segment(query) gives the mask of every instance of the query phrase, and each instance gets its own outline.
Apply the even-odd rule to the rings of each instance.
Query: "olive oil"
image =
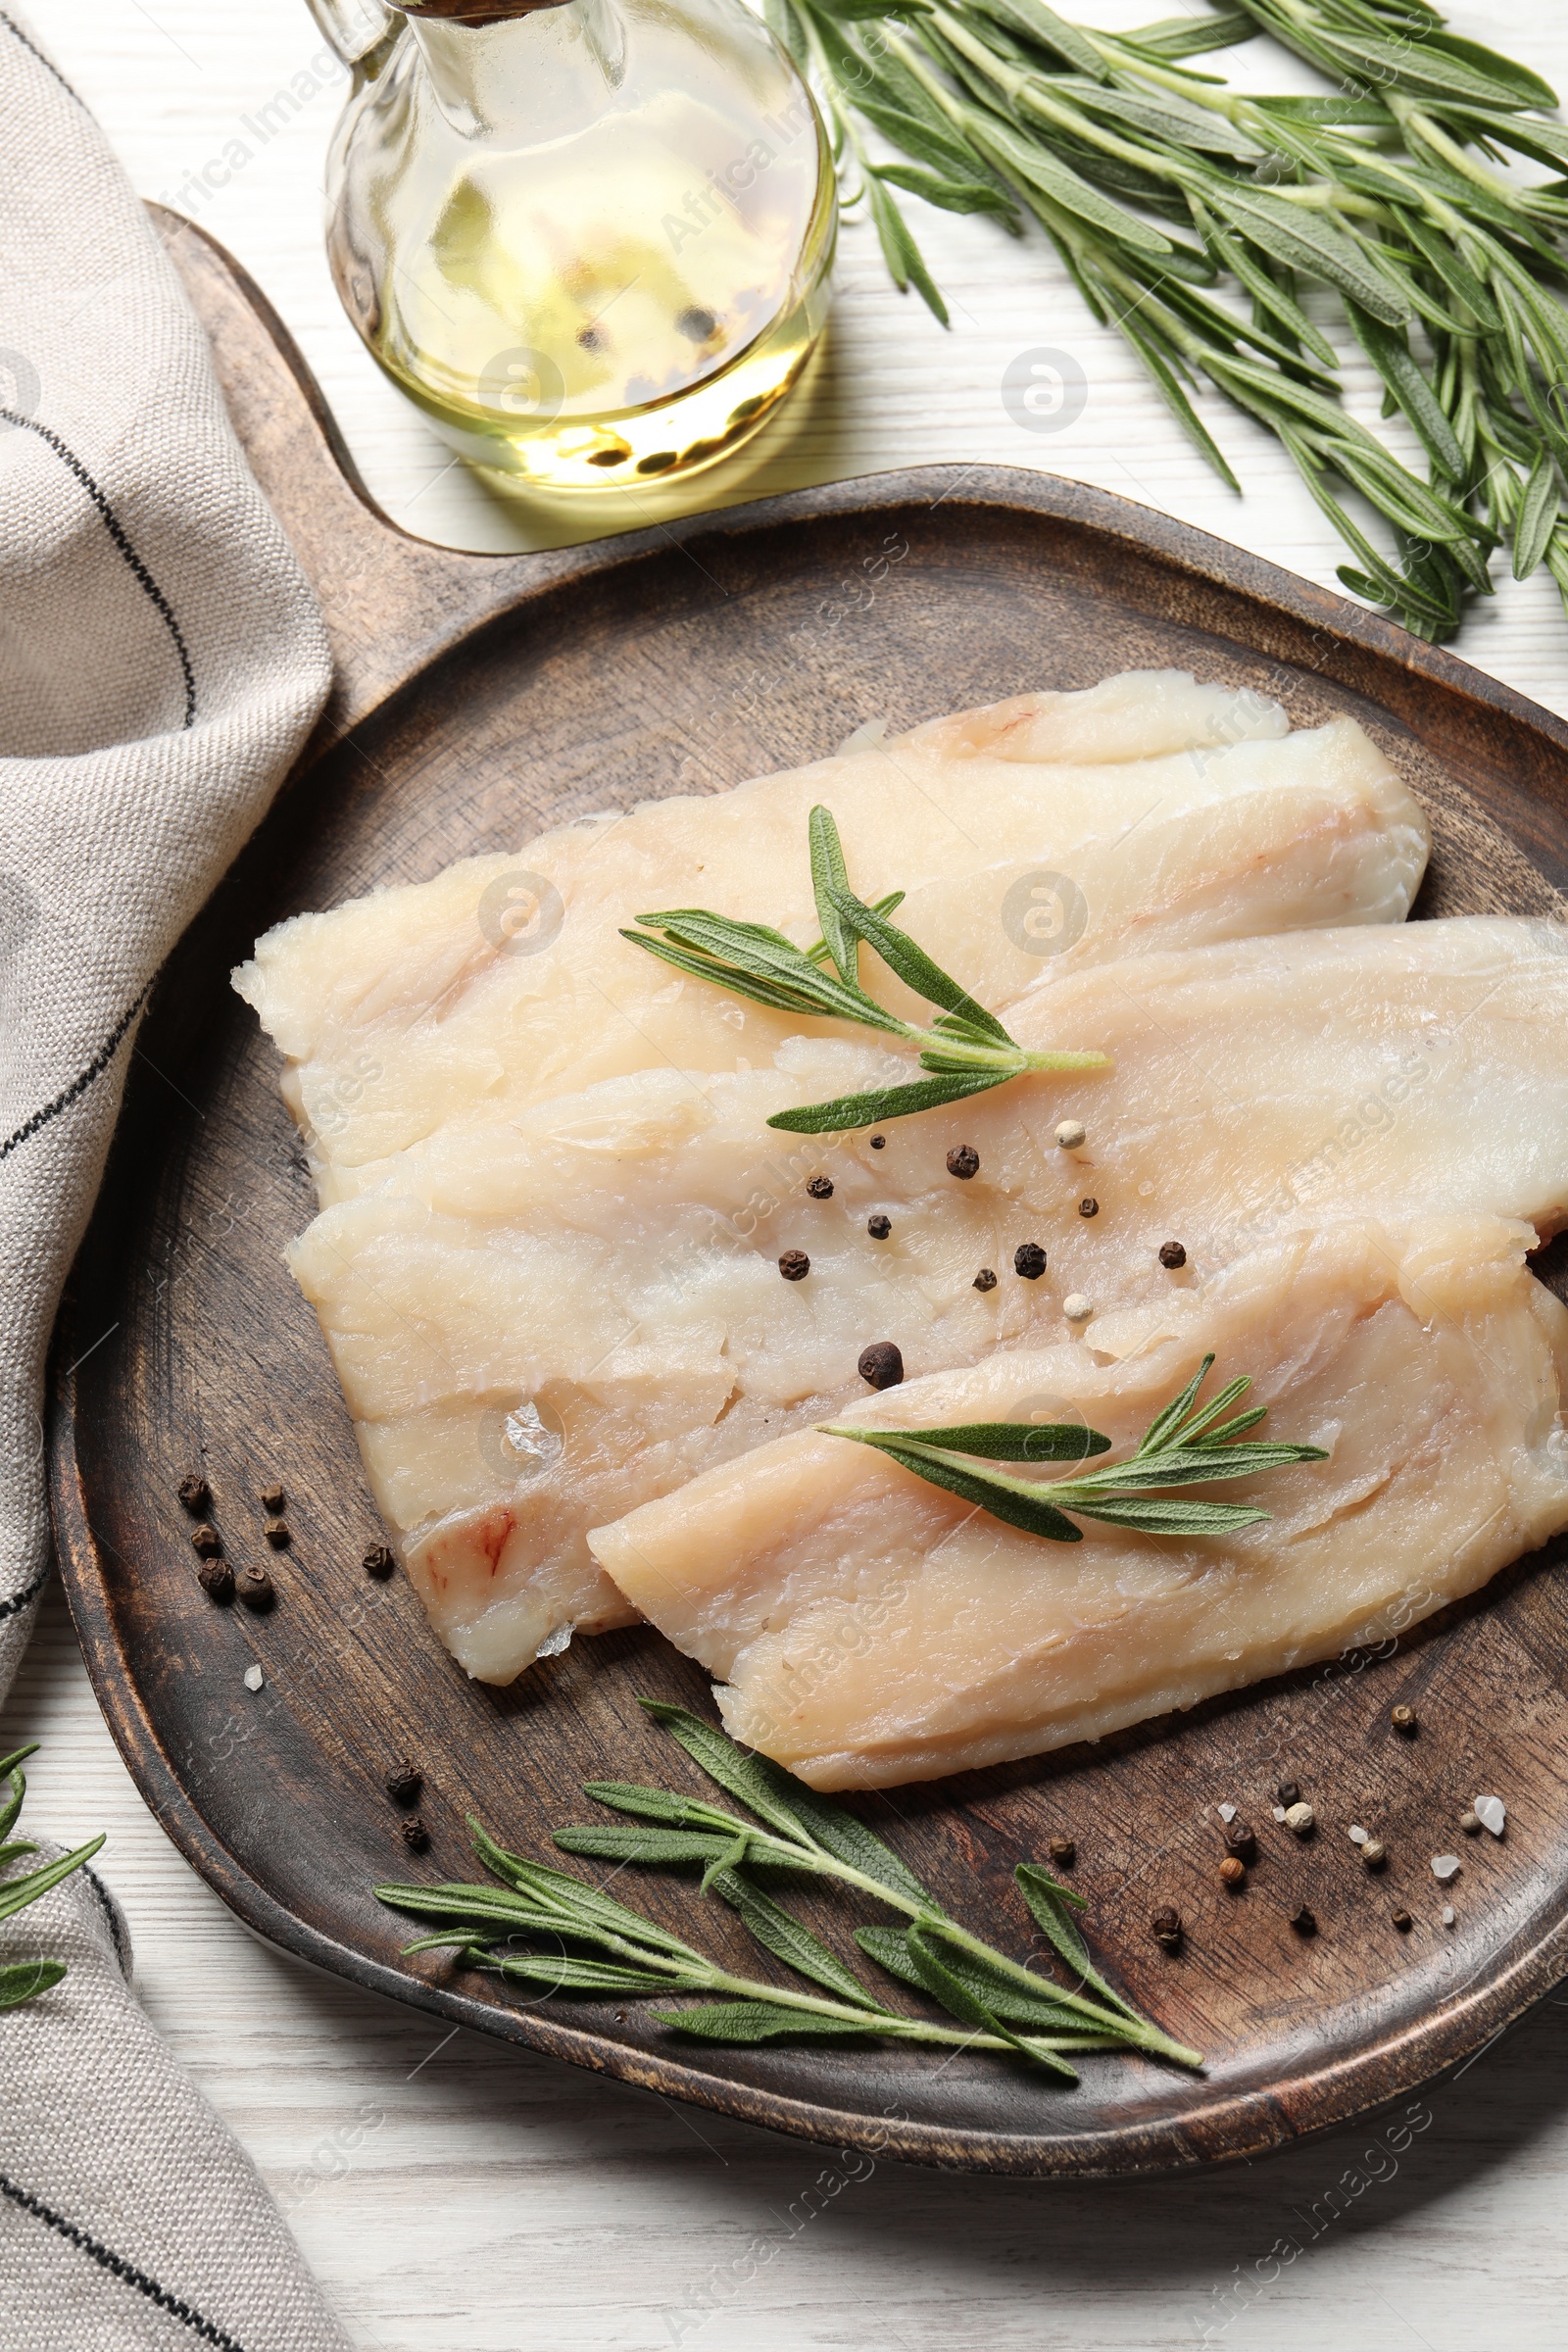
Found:
[[[375,358],[466,460],[540,491],[623,489],[692,471],[733,451],[761,425],[801,372],[823,321],[836,220],[832,162],[812,101],[764,27],[733,0],[569,0],[567,5],[486,29],[419,24],[401,35],[340,133],[331,250],[340,292]]]

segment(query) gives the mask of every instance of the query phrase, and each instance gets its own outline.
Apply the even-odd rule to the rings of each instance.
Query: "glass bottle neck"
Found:
[[[436,18],[409,17],[409,33],[420,50],[435,100],[453,128],[465,138],[499,138],[510,144],[535,144],[571,135],[598,119],[612,101],[625,74],[626,28],[613,0],[563,0],[505,22],[474,25]]]

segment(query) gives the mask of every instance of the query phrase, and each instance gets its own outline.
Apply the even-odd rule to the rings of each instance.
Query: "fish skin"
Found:
[[[931,1375],[859,1406],[856,1426],[891,1428],[1010,1418],[1075,1417],[1129,1445],[1212,1349],[1210,1388],[1244,1371],[1271,1414],[1257,1435],[1329,1446],[1333,1458],[1200,1490],[1203,1497],[1258,1501],[1272,1522],[1211,1539],[1150,1538],[1082,1519],[1082,1544],[1054,1545],[1007,1527],[861,1446],[816,1431],[797,1433],[706,1474],[590,1537],[591,1547],[640,1611],[721,1681],[718,1701],[728,1733],[822,1789],[888,1787],[1018,1759],[1109,1733],[1405,1630],[1568,1525],[1568,1443],[1560,1416],[1568,1359],[1568,1311],[1526,1269],[1533,1229],[1514,1220],[1463,1217],[1419,1220],[1403,1231],[1356,1220],[1292,1235],[1232,1265],[1205,1290],[1179,1335],[1107,1365],[1082,1345],[998,1354],[967,1370]]]
[[[443,1640],[472,1675],[509,1682],[563,1626],[601,1630],[630,1615],[586,1549],[586,1528],[723,1458],[855,1398],[866,1318],[915,1364],[966,1361],[1054,1319],[1054,1286],[982,1298],[972,1275],[1005,1247],[1014,1200],[989,1181],[958,1198],[939,1158],[922,1174],[900,1132],[880,1161],[860,1139],[819,1148],[767,1130],[774,1109],[907,1073],[907,1061],[678,978],[617,935],[628,915],[699,894],[719,910],[755,915],[762,876],[773,918],[813,933],[805,819],[818,798],[837,809],[855,876],[871,896],[890,879],[910,889],[899,921],[1027,1026],[1042,997],[1113,952],[1224,938],[1245,927],[1402,920],[1425,868],[1426,820],[1392,767],[1352,721],[1290,735],[1279,706],[1170,672],[1109,680],[1083,694],[1022,696],[706,800],[668,800],[551,833],[528,848],[278,926],[234,980],[290,1059],[281,1088],[304,1133],[322,1212],[288,1256],[326,1332],[379,1507]],[[1052,957],[1023,953],[999,917],[1006,889],[1041,863],[1072,868],[1093,906],[1082,937]],[[481,897],[524,864],[560,890],[564,924],[539,956],[507,955],[476,919]],[[519,1464],[496,1433],[531,1399],[567,1433],[564,1458]],[[833,1217],[801,1222],[800,1187],[827,1152],[840,1190]],[[818,1260],[814,1285],[781,1286],[775,1257],[799,1245]],[[890,1250],[868,1244],[864,1217],[887,1205],[898,1222]],[[996,836],[1011,845],[1002,863],[978,844]],[[919,1008],[882,972],[887,1001]],[[977,890],[998,919],[975,920]]]
[[[1196,685],[1182,672],[1131,680],[1152,705],[1137,737],[1123,679],[1077,696],[1020,698],[1039,709],[1030,740],[1046,749],[1053,728],[1074,754],[1071,765],[947,750],[922,730],[707,798],[675,797],[554,830],[514,853],[465,861],[433,877],[277,925],[233,979],[288,1059],[283,1093],[303,1131],[322,1205],[384,1182],[387,1160],[459,1116],[510,1117],[531,1102],[649,1066],[716,1072],[766,1061],[801,1021],[687,982],[618,935],[637,914],[696,901],[724,915],[768,920],[806,944],[816,934],[806,838],[810,807],[830,805],[840,825],[852,879],[867,899],[903,887],[899,922],[994,1010],[1079,965],[1157,946],[1180,948],[1252,931],[1404,919],[1424,871],[1430,837],[1423,813],[1389,762],[1351,719],[1286,736],[1284,712],[1263,698]],[[518,954],[481,909],[489,893],[525,869],[558,893],[561,930],[539,954]],[[1150,759],[1088,760],[1098,704],[1120,745],[1157,747]],[[1064,876],[1079,898],[1057,893],[1003,915],[1009,889],[1043,873]],[[897,1011],[929,1013],[867,954],[863,978]],[[985,735],[985,711],[936,723]],[[1034,953],[1030,925],[1043,926],[1049,954]]]

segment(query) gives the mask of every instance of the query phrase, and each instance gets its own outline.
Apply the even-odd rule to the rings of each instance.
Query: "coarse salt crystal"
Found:
[[[243,1679],[245,1687],[253,1692],[261,1691],[265,1685],[265,1674],[260,1664],[253,1664],[245,1672]]]
[[[1219,1816],[1227,1825],[1236,1818],[1238,1809],[1233,1803],[1223,1802],[1218,1807]]]
[[[1453,1926],[1456,1916],[1454,1907],[1450,1904],[1443,1907],[1442,1920],[1445,1926]]]
[[[1276,1804],[1272,1809],[1273,1818],[1278,1822],[1283,1823],[1286,1818],[1286,1807]]]
[[[1359,1846],[1367,1843],[1369,1838],[1369,1833],[1362,1827],[1352,1824],[1348,1829],[1348,1834],[1350,1840]]]
[[[1502,1800],[1494,1795],[1484,1795],[1473,1798],[1471,1808],[1486,1829],[1494,1837],[1500,1838],[1504,1829],[1506,1810]]]
[[[1445,1854],[1433,1858],[1431,1864],[1434,1875],[1441,1881],[1449,1881],[1459,1872],[1461,1865],[1459,1857],[1451,1854]]]

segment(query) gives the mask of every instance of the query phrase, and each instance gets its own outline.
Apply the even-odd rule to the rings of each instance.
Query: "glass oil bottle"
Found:
[[[382,368],[466,460],[535,491],[626,489],[691,472],[734,451],[765,421],[799,376],[823,323],[836,224],[833,162],[813,101],[788,56],[742,0],[428,0],[392,11],[379,0],[311,0],[314,12],[355,69],[355,86],[329,159],[328,248],[336,285],[350,317]]]

